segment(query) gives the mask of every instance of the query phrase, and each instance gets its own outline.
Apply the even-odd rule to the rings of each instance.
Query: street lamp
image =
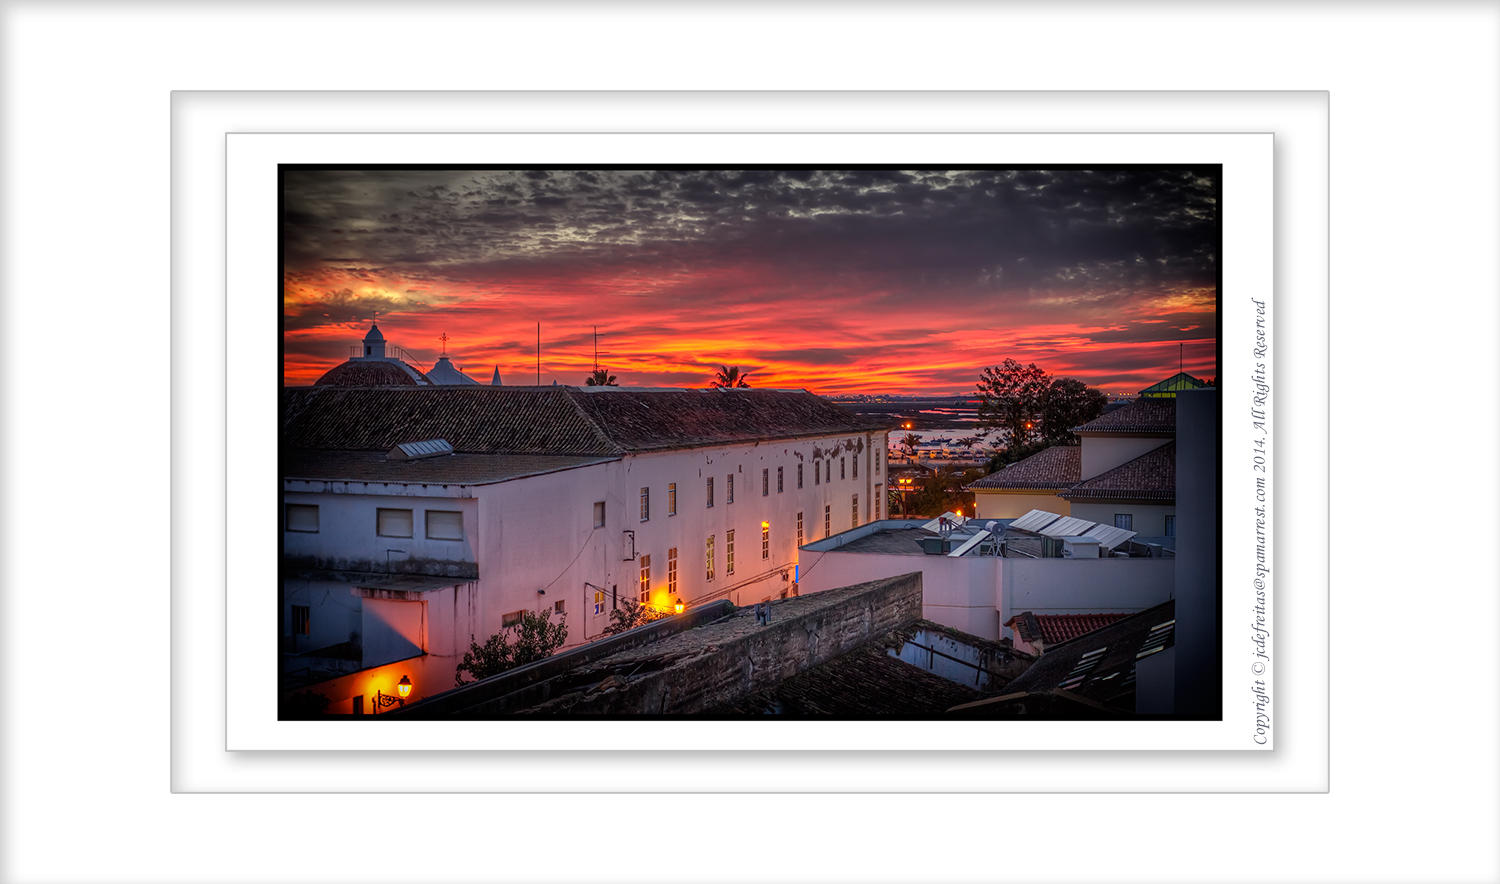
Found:
[[[675,601],[674,607],[676,615],[684,613],[685,607],[684,603],[679,596]]]
[[[379,714],[379,709],[398,704],[404,708],[405,699],[410,695],[413,685],[408,676],[404,673],[397,685],[397,695],[387,695],[377,689],[375,701],[373,705],[373,714]]]

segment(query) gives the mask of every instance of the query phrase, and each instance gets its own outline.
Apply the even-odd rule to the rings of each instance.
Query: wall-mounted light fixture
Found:
[[[676,614],[682,614],[685,609],[685,605],[681,598],[679,597],[675,599],[674,609]]]
[[[397,695],[387,695],[377,689],[376,697],[373,706],[373,714],[379,714],[379,709],[398,704],[403,707],[406,698],[410,696],[413,684],[407,675],[403,674],[397,685]]]

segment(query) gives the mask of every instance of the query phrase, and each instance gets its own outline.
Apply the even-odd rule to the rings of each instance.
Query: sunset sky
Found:
[[[1177,372],[1180,342],[1187,372],[1216,378],[1217,169],[1136,169],[931,171],[823,170],[709,171],[284,170],[284,382],[305,385],[348,357],[376,315],[388,342],[407,348],[424,371],[436,360],[446,331],[450,357],[469,375],[487,384],[496,365],[506,384],[534,384],[536,322],[542,322],[541,383],[582,384],[593,367],[593,326],[599,327],[599,362],[627,386],[704,386],[721,363],[748,369],[753,386],[805,388],[824,394],[885,392],[939,394],[970,393],[982,368],[1010,357],[1117,393],[1132,392]]]

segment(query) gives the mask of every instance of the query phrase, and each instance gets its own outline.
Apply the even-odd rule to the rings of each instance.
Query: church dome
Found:
[[[427,377],[417,369],[399,360],[370,360],[352,359],[331,369],[316,380],[314,386],[420,386],[429,384]]]
[[[383,343],[385,340],[382,333],[373,322],[371,328],[363,338],[364,342],[369,343]]]

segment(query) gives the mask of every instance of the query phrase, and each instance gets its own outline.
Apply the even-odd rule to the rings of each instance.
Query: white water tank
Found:
[[[1099,558],[1100,543],[1097,539],[1087,536],[1068,536],[1061,538],[1063,546],[1062,553],[1062,558]]]

